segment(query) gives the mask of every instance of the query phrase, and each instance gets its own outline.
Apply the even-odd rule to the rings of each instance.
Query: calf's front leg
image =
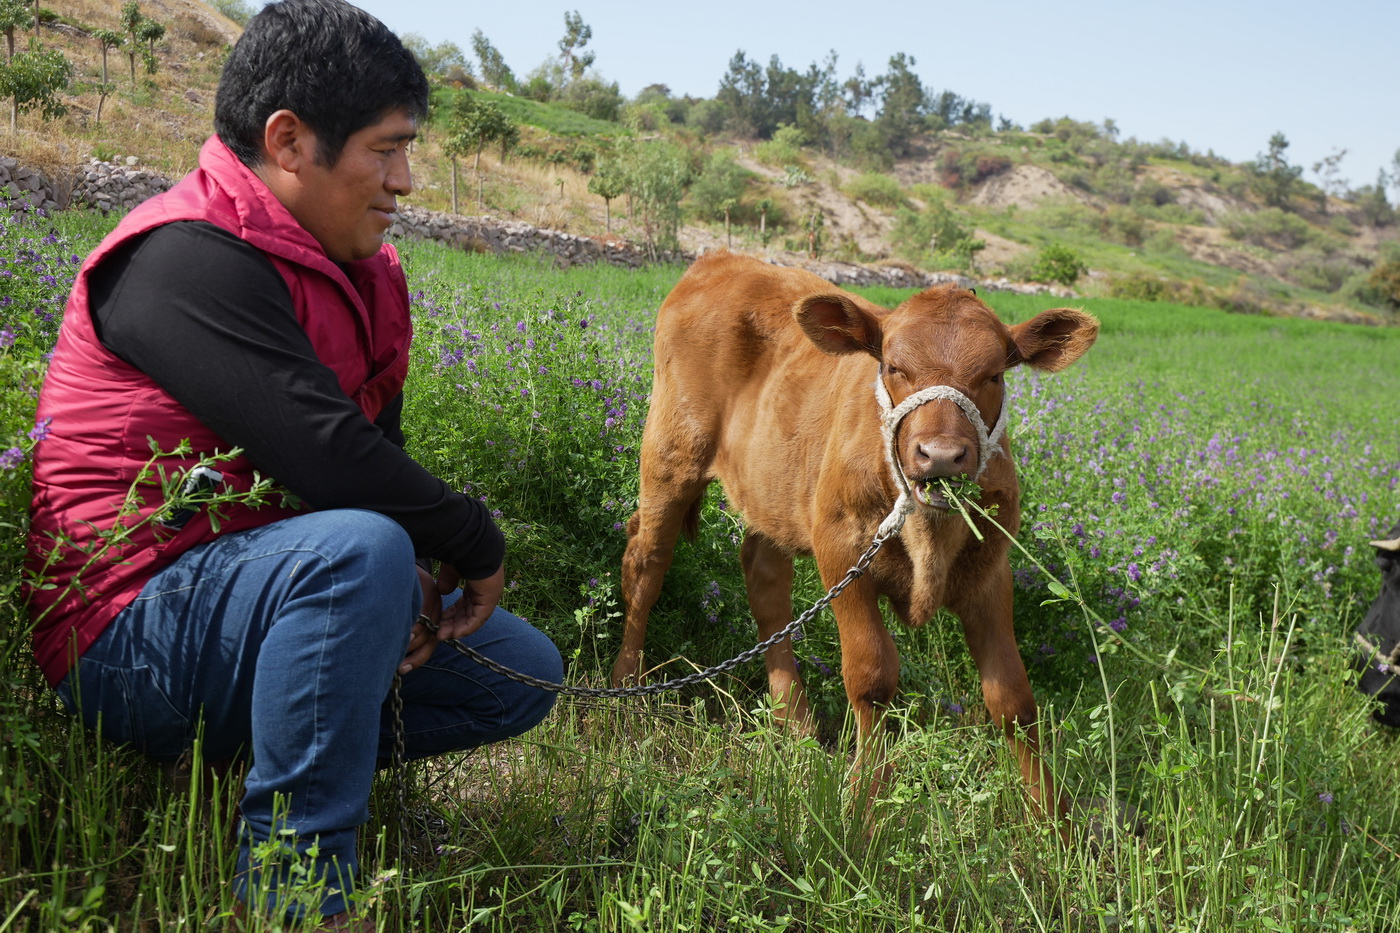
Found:
[[[1067,807],[1057,791],[1050,771],[1040,755],[1037,706],[1015,638],[1013,620],[1011,571],[1008,563],[995,568],[981,592],[951,607],[961,618],[967,645],[979,671],[984,701],[992,720],[1004,729],[1037,813],[1059,819],[1067,815]]]
[[[886,760],[879,727],[885,712],[893,700],[897,689],[899,662],[897,649],[879,611],[877,591],[868,577],[861,577],[831,603],[838,626],[842,655],[842,676],[857,728],[857,752],[850,786],[858,809],[866,811],[888,781],[890,766]],[[820,573],[828,587],[844,576],[844,567],[833,574],[823,565]]]

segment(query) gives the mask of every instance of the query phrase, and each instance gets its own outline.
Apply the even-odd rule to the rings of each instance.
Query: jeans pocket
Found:
[[[61,686],[60,694],[67,705],[77,713],[86,726],[112,742],[130,746],[152,758],[172,760],[179,757],[192,743],[190,720],[179,712],[171,702],[149,666],[125,667],[107,664],[96,660],[80,660],[76,670],[76,684],[71,675]]]

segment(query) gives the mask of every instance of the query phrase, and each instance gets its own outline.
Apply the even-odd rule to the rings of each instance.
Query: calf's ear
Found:
[[[865,352],[879,359],[882,345],[882,332],[878,319],[841,294],[809,295],[795,302],[792,313],[796,321],[810,340],[822,351],[835,356],[858,352]]]
[[[1008,367],[1024,363],[1034,368],[1052,372],[1060,371],[1077,361],[1095,342],[1100,327],[1096,318],[1080,310],[1067,308],[1045,310],[1028,321],[1010,327],[1013,343],[1008,355]]]

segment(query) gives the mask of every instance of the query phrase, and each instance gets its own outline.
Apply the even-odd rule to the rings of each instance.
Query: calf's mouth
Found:
[[[973,497],[979,489],[978,485],[964,476],[953,477],[939,476],[908,478],[911,491],[916,502],[924,508],[945,512],[952,508],[952,504],[945,492],[945,485],[957,497]]]

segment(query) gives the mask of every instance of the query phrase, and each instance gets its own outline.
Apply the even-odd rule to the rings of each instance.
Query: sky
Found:
[[[764,64],[776,54],[784,66],[801,71],[835,51],[843,80],[861,62],[868,77],[883,74],[893,54],[909,54],[925,87],[975,99],[1022,126],[1061,115],[1096,123],[1112,117],[1123,139],[1186,141],[1192,149],[1244,163],[1264,152],[1273,133],[1283,132],[1290,144],[1284,156],[1315,183],[1314,163],[1345,148],[1338,175],[1353,185],[1374,184],[1379,168],[1391,170],[1400,142],[1400,3],[1390,0],[1333,0],[1327,3],[1275,0],[1182,0],[1170,3],[1123,0],[1001,0],[997,3],[887,0],[794,3],[783,0],[719,0],[639,3],[622,0],[566,0],[558,5],[506,0],[476,4],[457,0],[352,0],[396,31],[458,44],[476,67],[469,40],[480,28],[521,78],[557,53],[567,11],[576,10],[591,29],[596,71],[630,98],[650,84],[666,84],[676,96],[713,97],[736,50]]]

